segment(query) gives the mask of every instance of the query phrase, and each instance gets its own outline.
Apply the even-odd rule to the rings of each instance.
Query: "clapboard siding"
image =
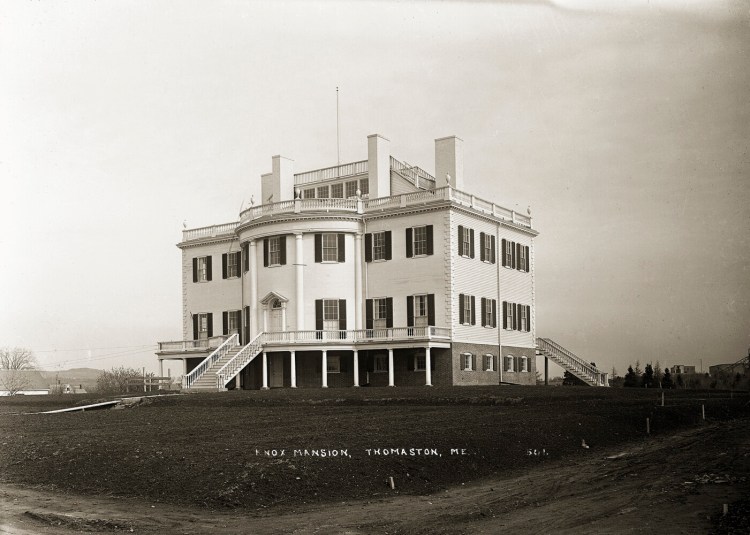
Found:
[[[419,191],[413,184],[404,178],[393,171],[391,171],[391,194],[392,196]]]
[[[533,240],[530,236],[505,226],[499,225],[497,239],[498,258],[497,267],[500,287],[498,303],[498,323],[500,330],[500,341],[503,346],[528,347],[534,347],[534,334],[535,330],[534,317],[535,317],[533,287]],[[531,331],[525,332],[502,329],[502,319],[503,315],[502,306],[503,301],[531,306]],[[530,255],[529,261],[530,271],[526,272],[503,266],[501,257],[502,253],[502,239],[505,239],[529,247]]]
[[[454,341],[482,344],[498,344],[498,328],[483,327],[481,315],[481,298],[497,299],[498,291],[497,253],[495,264],[481,261],[480,242],[480,233],[496,235],[497,225],[485,219],[455,209],[451,211],[450,226],[450,256],[453,268],[453,281],[451,305],[451,321]],[[459,294],[471,295],[475,297],[476,325],[464,325],[460,323]],[[474,230],[474,258],[466,258],[458,255],[458,226]],[[500,302],[496,308],[500,313]]]

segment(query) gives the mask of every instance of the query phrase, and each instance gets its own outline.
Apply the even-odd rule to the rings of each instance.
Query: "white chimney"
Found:
[[[450,136],[435,140],[435,171],[436,187],[443,187],[447,185],[447,180],[449,180],[451,186],[459,190],[463,190],[463,140],[455,136]]]

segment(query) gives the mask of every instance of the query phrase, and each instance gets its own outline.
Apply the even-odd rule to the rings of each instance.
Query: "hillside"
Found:
[[[55,384],[59,381],[60,384],[82,385],[84,389],[91,391],[96,384],[98,376],[102,373],[102,370],[89,368],[76,368],[68,370],[59,370],[51,371],[39,370],[46,381],[51,385]]]

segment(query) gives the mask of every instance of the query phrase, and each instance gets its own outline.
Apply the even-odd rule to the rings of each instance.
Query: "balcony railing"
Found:
[[[174,341],[158,342],[159,352],[172,352],[191,351],[211,349],[217,348],[230,337],[227,335],[222,335],[205,339],[193,340]]]
[[[301,185],[335,179],[349,177],[368,173],[368,160],[359,161],[325,168],[293,175],[295,185]]]
[[[227,234],[233,234],[239,222],[232,222],[230,223],[221,224],[191,229],[183,230],[183,241],[188,241],[201,238],[221,236]]]
[[[417,187],[421,189],[430,190],[435,189],[436,183],[435,178],[424,170],[417,166],[411,166],[390,156],[390,164],[391,168],[408,180],[409,180]]]

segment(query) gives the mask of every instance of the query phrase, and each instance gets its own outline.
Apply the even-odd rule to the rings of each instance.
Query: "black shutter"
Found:
[[[507,241],[504,239],[502,239],[501,246],[502,252],[501,250],[502,256],[501,263],[502,261],[502,266],[507,266],[506,260],[507,256]]]
[[[391,231],[385,231],[385,260],[392,260],[392,238]]]
[[[435,326],[435,303],[434,294],[428,294],[427,298],[428,304],[428,325]]]
[[[521,305],[519,304],[515,304],[514,318],[514,322],[513,329],[516,330],[520,330],[520,317]]]
[[[244,272],[250,271],[249,270],[249,243],[247,242],[243,244],[244,267]]]
[[[495,264],[496,262],[496,244],[495,235],[491,236],[491,260],[490,258],[491,263]]]
[[[413,258],[413,237],[412,239],[413,232],[413,228],[406,228],[406,258]]]
[[[520,245],[515,243],[516,242],[512,242],[512,268],[516,270],[520,259],[518,258],[520,255]]]
[[[212,279],[212,256],[208,256],[206,257],[207,269],[207,281],[211,281]]]
[[[521,371],[521,367],[520,365],[521,361],[520,357],[514,357],[514,370],[515,372],[519,372]]]
[[[433,255],[434,250],[433,245],[433,225],[426,225],[427,251],[426,255]]]
[[[365,261],[369,263],[372,261],[372,233],[365,233]]]
[[[474,258],[475,256],[474,235],[474,231],[473,229],[469,229],[470,237],[470,249],[469,254],[470,258]]]
[[[481,324],[482,326],[486,326],[486,320],[485,322],[486,314],[486,307],[487,303],[485,302],[488,301],[484,298],[481,298]]]
[[[366,308],[365,329],[373,329],[373,299],[366,299]]]
[[[250,342],[250,307],[246,305],[245,309],[244,326],[244,343],[246,344]]]
[[[458,225],[458,255],[461,256],[464,254],[464,250],[463,246],[464,242],[463,238],[464,228],[462,225]]]
[[[207,332],[208,338],[211,338],[213,335],[213,314],[208,312],[207,317],[207,327],[208,331]]]
[[[228,333],[228,313],[229,312],[225,311],[221,313],[223,314],[222,315],[223,331],[223,335],[227,335]]]
[[[323,299],[319,299],[315,301],[315,323],[316,327],[315,328],[319,331],[323,329]]]
[[[485,234],[482,232],[480,232],[480,261],[481,261],[489,260],[485,258]]]
[[[198,281],[198,272],[197,263],[198,259],[193,257],[192,261],[193,269],[193,281],[194,283]]]
[[[269,242],[268,238],[264,238],[263,243],[263,263],[264,267],[268,267],[269,263]]]
[[[414,296],[407,296],[407,326],[412,327],[414,324]]]
[[[527,325],[526,332],[530,332],[531,317],[530,310],[530,306],[528,306],[524,307],[526,308]]]
[[[527,246],[525,246],[525,271],[528,272],[530,271],[530,257],[529,252],[530,254],[530,248]]]
[[[508,325],[507,324],[507,302],[503,301],[502,305],[503,311],[503,329],[507,329]],[[504,244],[505,240],[503,240]]]
[[[222,255],[222,279],[227,279],[227,254],[225,253],[223,254]]]
[[[345,263],[345,235],[342,233],[337,235],[338,249],[338,263]]]
[[[386,301],[386,328],[393,328],[393,298],[387,296]]]
[[[315,234],[314,241],[314,260],[317,264],[322,262],[322,234]]]
[[[463,324],[465,319],[464,308],[464,294],[459,294],[459,324]]]
[[[475,354],[471,354],[471,368],[473,371],[477,371],[476,360],[476,356]]]
[[[280,259],[280,265],[286,265],[286,259],[287,261],[286,254],[287,254],[286,247],[286,236],[281,236],[279,237]]]
[[[339,329],[343,331],[347,330],[346,304],[346,300],[342,299],[338,301],[339,307]]]
[[[494,299],[491,300],[492,312],[492,320],[493,318],[492,326],[493,328],[497,327],[497,323],[496,302],[498,302]]]
[[[471,323],[472,325],[476,325],[475,311],[475,296],[471,295]]]
[[[198,334],[199,324],[199,315],[197,314],[193,314],[192,316],[193,330],[193,340],[197,340],[199,336]]]

